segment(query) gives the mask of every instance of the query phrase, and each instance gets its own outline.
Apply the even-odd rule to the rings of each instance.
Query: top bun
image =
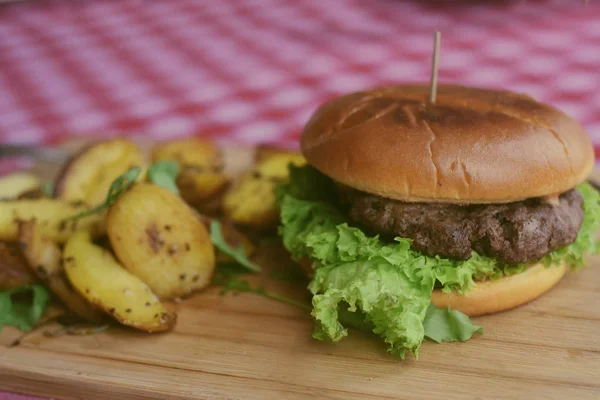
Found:
[[[304,129],[301,141],[302,151],[309,163],[338,182],[356,189],[392,199],[417,202],[479,203],[499,203],[551,195],[567,191],[584,181],[593,168],[594,154],[590,140],[580,125],[565,114],[528,96],[509,92],[448,85],[438,85],[436,104],[428,103],[429,88],[425,85],[399,85],[346,95],[329,102],[316,111]]]

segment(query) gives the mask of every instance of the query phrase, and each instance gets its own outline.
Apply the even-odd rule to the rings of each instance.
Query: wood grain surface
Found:
[[[575,274],[569,274],[545,296],[515,310],[473,319],[485,328],[485,334],[463,343],[439,344],[424,342],[418,361],[392,359],[385,353],[382,341],[374,336],[352,330],[349,336],[336,345],[311,339],[312,321],[305,311],[250,294],[221,296],[217,287],[207,290],[184,302],[169,305],[180,314],[174,332],[150,335],[115,326],[104,333],[88,336],[44,337],[41,331],[31,335],[17,348],[0,347],[0,389],[56,398],[77,399],[378,399],[600,399],[600,258],[592,258],[589,267]],[[251,279],[273,290],[307,302],[306,282],[291,283],[269,279],[270,270],[291,267],[285,252],[275,240],[269,240],[260,246],[257,260],[266,268],[261,276]],[[238,149],[228,152],[234,168],[242,168],[252,155]],[[0,337],[0,345],[6,345],[20,334],[16,330],[6,328]]]

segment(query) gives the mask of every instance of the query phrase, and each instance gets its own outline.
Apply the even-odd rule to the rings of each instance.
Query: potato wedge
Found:
[[[0,290],[10,290],[25,285],[37,283],[37,279],[30,268],[17,243],[0,242]]]
[[[106,318],[104,314],[95,308],[84,298],[77,292],[73,288],[66,276],[62,262],[62,252],[57,244],[49,240],[42,237],[41,229],[37,223],[29,221],[19,223],[19,240],[22,246],[24,255],[31,268],[37,275],[60,300],[73,312],[79,316],[93,322],[99,322]]]
[[[267,144],[259,145],[255,148],[254,155],[254,160],[255,164],[259,164],[265,161],[275,155],[281,155],[300,154],[296,151],[292,150]]]
[[[221,172],[203,171],[188,167],[183,167],[177,179],[177,185],[181,193],[181,197],[189,204],[205,213],[214,214],[218,213],[220,206],[219,198],[224,194],[230,183],[230,178]]]
[[[23,192],[15,199],[20,200],[34,200],[38,199],[49,198],[40,187]]]
[[[208,285],[215,267],[215,255],[209,235],[205,227],[196,216],[195,212],[179,197],[168,190],[156,185],[146,184],[136,184],[113,204],[109,210],[107,221],[107,233],[116,256],[127,269],[140,278],[160,297],[164,299],[185,296]]]
[[[274,154],[255,166],[253,174],[260,178],[264,178],[276,182],[286,181],[289,174],[288,170],[289,164],[300,166],[306,164],[306,161],[300,153],[293,153],[288,153]]]
[[[180,166],[180,172],[177,183],[182,198],[189,204],[203,211],[216,212],[220,202],[213,201],[224,193],[230,182],[230,178],[223,172],[223,160],[222,153],[214,143],[196,138],[187,138],[158,144],[152,151],[152,162],[167,160],[176,161]]]
[[[70,281],[75,289],[92,304],[106,311],[121,323],[139,330],[150,332],[166,331],[172,328],[176,322],[176,314],[169,312],[145,283],[120,265],[110,252],[92,243],[91,238],[88,232],[77,232],[66,243],[63,257],[65,270]]]
[[[167,160],[173,160],[184,166],[211,167],[215,167],[222,168],[223,161],[221,152],[217,146],[212,142],[208,140],[204,140],[192,137],[160,143],[153,148],[151,158],[153,162]]]
[[[223,198],[223,214],[235,223],[260,230],[274,228],[279,220],[279,216],[275,201],[274,189],[277,183],[286,181],[288,177],[288,165],[291,163],[295,165],[302,165],[306,163],[305,159],[298,153],[288,153],[284,154],[274,154],[268,157],[262,162],[256,165],[253,170],[243,176]]]
[[[52,240],[63,242],[74,232],[78,230],[88,230],[94,234],[99,234],[105,231],[104,219],[102,215],[94,215],[75,221],[67,219],[87,209],[86,207],[54,199],[39,199],[35,200],[0,201],[0,240],[13,241],[18,241],[18,221],[36,220],[39,225],[43,236]]]
[[[105,201],[109,188],[115,179],[134,166],[144,168],[144,158],[139,149],[130,141],[122,138],[118,138],[97,143],[87,147],[82,150],[66,163],[56,182],[55,194],[57,198],[68,201],[83,202],[90,206],[97,206]]]
[[[30,173],[22,172],[10,174],[0,177],[0,199],[13,199],[26,192],[40,188],[41,183],[38,177]]]

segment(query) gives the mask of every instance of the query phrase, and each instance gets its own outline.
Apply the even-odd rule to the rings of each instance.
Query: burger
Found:
[[[468,317],[504,311],[529,302],[554,287],[568,270],[582,267],[585,255],[596,251],[595,231],[600,223],[600,199],[597,191],[585,182],[595,163],[591,142],[580,125],[562,112],[523,94],[450,85],[439,86],[435,105],[427,101],[429,91],[427,85],[399,85],[345,95],[320,106],[306,125],[301,138],[301,150],[308,163],[305,167],[290,167],[290,182],[277,188],[282,222],[280,233],[292,257],[304,266],[312,280],[309,285],[316,325],[313,337],[336,342],[348,334],[347,326],[359,320],[384,339],[391,354],[403,358],[408,350],[416,357],[425,336],[437,340],[465,340],[480,328],[472,324]]]

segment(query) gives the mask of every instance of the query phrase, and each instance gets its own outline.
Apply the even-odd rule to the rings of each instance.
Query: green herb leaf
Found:
[[[213,245],[219,250],[232,258],[247,269],[253,272],[261,272],[261,267],[249,260],[245,253],[242,244],[237,248],[232,248],[225,240],[222,234],[220,221],[212,220],[210,227],[210,234]]]
[[[212,284],[222,286],[226,285],[230,280],[235,279],[240,275],[243,275],[248,273],[247,269],[239,264],[234,262],[223,262],[218,264],[212,279]]]
[[[284,269],[280,269],[274,270],[269,274],[269,278],[275,280],[291,282],[306,282],[307,278],[306,274],[298,267],[287,267]]]
[[[49,182],[45,182],[41,187],[41,190],[45,197],[49,198],[53,198],[55,189],[54,184],[53,182],[47,181]]]
[[[84,211],[69,218],[66,220],[77,220],[92,215],[100,213],[111,206],[121,194],[123,194],[128,188],[134,184],[141,171],[140,167],[133,167],[123,174],[114,180],[109,189],[105,202],[94,208]]]
[[[478,333],[483,334],[483,328],[472,323],[468,316],[456,310],[446,309],[438,309],[432,303],[428,309],[423,323],[426,337],[438,343],[443,342],[465,341],[470,339],[474,333]]]
[[[50,301],[50,294],[44,286],[38,285],[27,285],[16,289],[0,292],[0,332],[5,325],[14,326],[23,331],[29,331],[35,326],[45,311]]]
[[[179,190],[176,184],[176,180],[179,173],[179,167],[178,162],[167,160],[153,163],[148,169],[147,174],[148,180],[155,185],[161,186],[179,195]]]
[[[221,295],[224,295],[228,293],[252,293],[258,295],[283,303],[295,306],[302,309],[309,311],[311,308],[309,304],[303,303],[282,295],[268,291],[263,286],[254,287],[246,280],[239,279],[236,277],[232,277],[223,285],[223,289],[221,291]]]

